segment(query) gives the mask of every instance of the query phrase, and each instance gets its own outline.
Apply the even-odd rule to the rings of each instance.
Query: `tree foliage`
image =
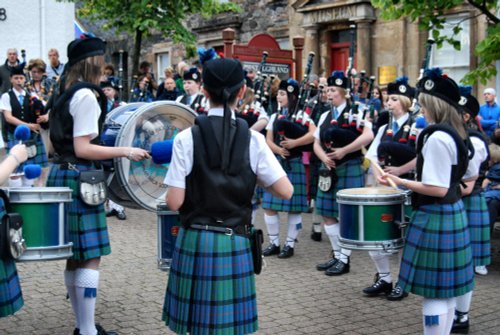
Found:
[[[485,85],[488,79],[496,75],[495,61],[500,59],[500,47],[499,49],[500,31],[499,24],[500,20],[496,15],[498,8],[497,0],[383,0],[372,0],[371,2],[374,7],[380,9],[382,18],[388,20],[394,20],[403,17],[407,17],[413,22],[417,22],[420,29],[430,31],[431,35],[435,41],[437,46],[440,47],[446,42],[452,45],[455,49],[460,50],[460,41],[457,37],[462,30],[459,22],[452,29],[453,34],[449,36],[441,34],[446,21],[446,14],[451,10],[467,3],[476,9],[478,14],[473,14],[467,19],[471,19],[477,16],[485,16],[488,22],[487,35],[485,39],[478,43],[475,49],[475,54],[480,58],[476,69],[468,73],[462,80],[465,83],[472,84],[479,80]]]
[[[192,49],[196,43],[195,35],[185,27],[184,22],[189,15],[200,14],[206,18],[221,12],[230,11],[238,11],[239,7],[232,3],[222,3],[217,0],[85,0],[80,2],[81,6],[76,14],[94,21],[103,22],[102,28],[106,30],[113,29],[117,34],[127,33],[134,37],[133,72],[137,72],[139,56],[142,39],[154,33],[159,33],[177,43],[182,43]]]

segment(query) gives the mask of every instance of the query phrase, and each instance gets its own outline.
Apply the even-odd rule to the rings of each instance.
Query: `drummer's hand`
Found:
[[[386,173],[385,173],[378,177],[377,178],[377,179],[379,183],[387,186],[391,186],[388,181],[387,179],[390,178],[396,185],[400,185],[403,184],[403,179],[400,178],[392,174]]]
[[[10,154],[15,156],[19,162],[23,162],[27,160],[28,158],[28,153],[25,145],[23,144],[18,144],[13,147],[12,148],[9,153]]]
[[[335,161],[327,156],[325,160],[323,160],[323,162],[328,169],[332,169],[336,167],[335,162]]]
[[[289,155],[290,157],[290,152],[288,150],[284,148],[280,148],[279,153],[280,156],[284,158],[288,157]]]
[[[149,153],[145,150],[140,148],[130,148],[130,149],[129,153],[127,157],[129,160],[136,161],[140,161],[145,159],[149,159],[150,157]]]
[[[286,139],[280,142],[280,146],[286,149],[291,149],[295,147],[296,147],[296,140],[291,139],[287,138],[284,138]]]
[[[336,148],[332,149],[331,157],[336,160],[341,160],[347,153],[345,149],[343,148]]]
[[[399,167],[389,166],[388,166],[384,168],[384,170],[385,172],[391,174],[395,176],[400,176],[402,174]]]

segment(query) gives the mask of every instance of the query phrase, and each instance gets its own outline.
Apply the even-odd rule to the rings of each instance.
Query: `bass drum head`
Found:
[[[194,111],[182,104],[169,101],[161,101],[148,103],[138,107],[126,120],[118,132],[115,143],[115,147],[138,147],[150,152],[152,144],[159,141],[172,139],[181,131],[193,125],[197,115]],[[126,207],[138,209],[142,208],[152,211],[156,211],[158,203],[164,202],[166,187],[164,181],[168,168],[168,164],[156,164],[150,159],[138,162],[130,161],[126,158],[114,158],[115,173],[109,186],[110,199]]]

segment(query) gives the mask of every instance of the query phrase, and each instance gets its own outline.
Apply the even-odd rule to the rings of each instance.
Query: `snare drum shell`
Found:
[[[175,211],[170,211],[166,205],[158,205],[157,210],[158,238],[158,268],[163,271],[169,271],[178,232],[181,226],[179,214]]]

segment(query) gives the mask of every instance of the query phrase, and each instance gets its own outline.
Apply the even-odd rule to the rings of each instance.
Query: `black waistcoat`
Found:
[[[249,149],[250,133],[246,124],[243,120],[237,120],[236,125],[231,127],[231,143],[229,166],[228,171],[224,172],[221,168],[221,153],[220,146],[222,134],[222,117],[209,117],[202,115],[197,118],[196,123],[192,128],[194,157],[192,170],[186,179],[186,187],[185,200],[179,211],[181,221],[184,227],[197,223],[216,225],[233,228],[244,225],[250,225],[252,208],[251,201],[256,183],[256,176],[250,165],[250,154]]]
[[[51,111],[51,116],[49,120],[50,126],[50,138],[54,148],[56,159],[56,163],[70,162],[71,163],[91,163],[88,161],[77,157],[75,153],[73,142],[73,118],[69,110],[71,99],[76,92],[83,88],[89,88],[95,90],[99,95],[99,102],[101,110],[98,122],[99,135],[90,142],[96,144],[100,144],[100,135],[106,114],[107,110],[107,99],[101,89],[97,86],[89,83],[81,82],[72,86],[61,95],[57,97],[53,108]]]
[[[23,103],[22,107],[18,99],[13,90],[9,90],[8,95],[9,93],[11,107],[12,111],[12,116],[13,116],[22,121],[28,123],[36,123],[37,116],[32,112],[29,106],[29,96],[25,94]],[[8,131],[13,134],[17,126],[9,123],[8,126]]]

